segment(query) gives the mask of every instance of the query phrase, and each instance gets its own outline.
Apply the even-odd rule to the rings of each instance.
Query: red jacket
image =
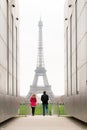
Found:
[[[35,107],[37,102],[37,99],[33,97],[31,97],[30,100],[30,105],[31,107]]]

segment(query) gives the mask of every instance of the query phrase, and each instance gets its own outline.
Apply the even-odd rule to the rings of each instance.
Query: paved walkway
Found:
[[[76,120],[69,118],[65,117],[51,116],[28,116],[26,117],[18,117],[9,121],[5,123],[0,126],[0,130],[87,130],[87,124],[84,124]]]

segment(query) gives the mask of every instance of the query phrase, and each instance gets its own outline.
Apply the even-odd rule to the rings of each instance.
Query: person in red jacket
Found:
[[[30,105],[32,109],[32,116],[34,116],[35,112],[35,108],[37,104],[37,102],[36,95],[34,93],[30,98]]]

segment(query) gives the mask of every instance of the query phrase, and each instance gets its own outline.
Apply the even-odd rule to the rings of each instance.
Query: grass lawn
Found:
[[[49,104],[48,107],[48,114],[50,115],[54,114],[59,115],[65,115],[64,105],[58,105],[56,104],[52,105],[54,104]],[[19,107],[20,111],[19,114],[22,115],[26,115],[31,114],[31,109],[29,105],[22,104],[21,106],[20,104],[20,109]],[[35,115],[42,115],[42,104],[38,104],[36,107],[35,111]]]
[[[28,105],[22,104],[21,103],[19,110],[19,115],[26,115],[30,113],[30,107]]]
[[[42,115],[43,114],[42,111],[43,111],[42,108],[42,104],[38,104],[36,107],[35,112],[36,115]],[[48,113],[50,116],[51,110],[52,105],[50,103],[48,106]]]

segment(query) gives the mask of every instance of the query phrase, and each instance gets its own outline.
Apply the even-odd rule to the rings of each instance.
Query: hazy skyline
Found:
[[[38,48],[38,21],[40,20],[40,16],[43,22],[43,43],[44,57],[45,67],[47,71],[47,76],[49,84],[52,86],[53,93],[56,95],[60,95],[64,93],[64,6],[65,0],[63,0],[59,2],[56,0],[50,0],[52,1],[46,0],[23,0],[19,0],[19,8],[20,14],[19,12],[20,20],[20,87],[20,94],[26,96],[29,90],[29,88],[33,81],[37,62]]]

